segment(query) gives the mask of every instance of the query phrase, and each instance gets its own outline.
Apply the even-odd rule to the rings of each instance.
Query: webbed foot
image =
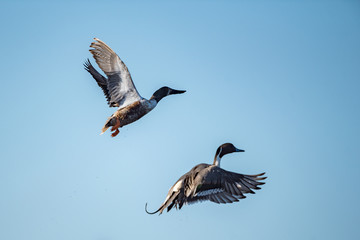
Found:
[[[118,130],[120,129],[116,129],[111,135],[111,137],[113,137],[117,136],[120,131]]]
[[[120,121],[117,117],[116,120],[116,122],[114,126],[112,126],[111,131],[114,132],[110,135],[113,137],[117,136],[119,132],[119,129],[118,129],[120,126]]]

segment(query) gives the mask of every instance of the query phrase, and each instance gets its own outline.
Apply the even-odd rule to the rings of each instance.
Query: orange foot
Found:
[[[115,132],[114,132],[110,135],[113,137],[117,136],[120,131],[118,130],[120,129],[116,129]]]
[[[116,119],[116,123],[115,124],[111,129],[111,131],[116,131],[112,133],[111,136],[114,137],[117,135],[118,135],[119,131],[118,129],[120,126],[120,121],[117,117]]]

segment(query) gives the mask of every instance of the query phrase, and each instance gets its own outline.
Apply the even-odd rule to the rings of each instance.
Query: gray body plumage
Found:
[[[248,175],[227,171],[215,165],[215,160],[214,164],[199,164],[194,167],[188,172],[179,178],[179,179],[170,189],[164,202],[157,211],[151,213],[146,210],[147,213],[152,214],[159,212],[161,214],[166,208],[168,212],[174,207],[181,209],[183,205],[208,200],[217,203],[228,203],[237,202],[241,199],[246,197],[243,195],[249,193],[254,194],[254,190],[260,190],[259,184],[263,186],[264,182],[258,182],[267,178],[265,177],[260,177],[266,173],[254,175]],[[217,155],[215,155],[215,159],[217,158],[221,151],[217,151]],[[229,153],[224,150],[221,155]],[[219,148],[225,145],[225,144],[219,147]]]

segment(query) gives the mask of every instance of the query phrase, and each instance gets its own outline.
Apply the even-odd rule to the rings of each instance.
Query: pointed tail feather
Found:
[[[169,211],[170,211],[172,207],[173,207],[176,200],[175,198],[178,196],[179,192],[173,192],[171,196],[172,197],[167,198],[163,204],[157,210],[153,212],[148,212],[147,208],[147,204],[146,202],[145,209],[146,213],[150,214],[154,214],[160,212],[159,215],[161,215],[164,210],[169,206],[170,207],[166,210]]]
[[[160,211],[160,210],[162,206],[157,210],[153,212],[149,212],[147,209],[147,202],[145,205],[145,212],[152,215],[153,214],[154,214]],[[160,214],[161,214],[161,213],[160,212]]]

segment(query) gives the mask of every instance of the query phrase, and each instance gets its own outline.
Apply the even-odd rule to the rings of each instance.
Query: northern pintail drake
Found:
[[[220,168],[220,163],[223,156],[230,153],[237,152],[244,152],[244,150],[238,149],[231,143],[226,143],[218,147],[216,152],[213,164],[201,164],[197,165],[181,177],[179,179],[170,189],[164,203],[154,212],[148,212],[146,203],[145,210],[148,214],[154,214],[159,212],[159,216],[167,207],[167,211],[169,211],[174,207],[181,209],[184,204],[189,204],[209,200],[216,203],[228,203],[237,202],[241,199],[245,198],[244,194],[250,193],[252,194],[256,193],[252,189],[258,190],[262,188],[257,186],[265,184],[264,182],[259,182],[259,180],[264,180],[268,177],[262,177],[266,172],[254,175],[248,175],[231,172]]]
[[[119,132],[119,128],[136,121],[154,109],[160,100],[168,95],[184,93],[185,91],[172,89],[168,87],[162,87],[155,92],[149,100],[142,98],[135,87],[128,69],[124,63],[110,47],[102,41],[94,37],[95,41],[90,44],[91,49],[89,50],[92,54],[96,62],[102,71],[106,74],[107,78],[100,74],[92,65],[88,59],[84,64],[85,69],[91,74],[103,91],[108,103],[109,107],[118,107],[118,110],[111,116],[110,116],[102,129],[103,134],[110,126],[112,133],[111,137],[115,137]]]

